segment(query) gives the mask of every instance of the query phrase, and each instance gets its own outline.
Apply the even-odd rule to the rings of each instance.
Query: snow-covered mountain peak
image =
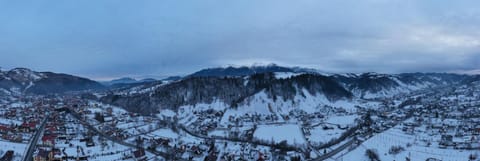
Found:
[[[14,80],[19,82],[22,83],[28,83],[44,78],[45,76],[44,74],[32,71],[32,70],[25,68],[15,68],[7,72],[7,75]]]

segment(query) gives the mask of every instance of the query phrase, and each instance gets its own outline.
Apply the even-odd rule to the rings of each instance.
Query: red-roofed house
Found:
[[[11,128],[8,126],[4,125],[0,125],[0,133],[6,133],[10,132],[12,128]]]
[[[145,155],[145,150],[141,149],[140,149],[138,150],[137,150],[133,152],[134,156],[134,157],[136,160],[140,160],[144,159]]]
[[[47,161],[49,157],[50,152],[46,151],[47,150],[40,149],[40,150],[35,153],[37,154],[34,154],[34,161]]]
[[[44,135],[42,138],[42,143],[45,145],[50,146],[54,146],[55,142],[56,136],[52,135]]]
[[[30,132],[35,131],[36,127],[36,123],[34,122],[25,122],[20,126],[19,130],[25,132]]]

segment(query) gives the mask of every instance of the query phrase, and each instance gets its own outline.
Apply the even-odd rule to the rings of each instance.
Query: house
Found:
[[[257,161],[265,161],[266,160],[263,153],[259,152],[258,151],[258,156]]]
[[[95,143],[94,143],[92,138],[88,138],[86,141],[86,145],[87,147],[91,147],[95,146]]]
[[[104,116],[104,122],[111,122],[115,119],[113,117],[109,116]]]
[[[80,157],[78,157],[78,160],[81,161],[88,161],[88,157],[84,156]]]
[[[158,139],[154,139],[155,143],[159,145],[168,146],[169,146],[170,140],[171,139],[163,138],[156,138]]]
[[[32,132],[36,130],[36,123],[34,122],[24,122],[19,128],[20,131],[25,132]]]
[[[7,136],[7,140],[14,142],[21,143],[23,140],[23,138],[21,134],[15,134],[13,135],[9,135]]]
[[[145,159],[145,151],[144,149],[140,149],[133,152],[134,159],[135,158],[137,160],[141,160]]]
[[[42,143],[45,145],[50,146],[54,146],[55,144],[55,142],[56,136],[52,135],[44,135],[42,138]]]
[[[69,137],[66,135],[60,135],[60,137],[59,135],[57,139],[62,140],[67,140]]]
[[[7,133],[11,131],[12,129],[9,127],[5,125],[0,125],[0,133]]]
[[[109,107],[106,109],[107,113],[107,114],[112,115],[113,113],[113,108],[111,107]]]
[[[47,160],[49,156],[49,152],[45,150],[41,149],[35,154],[34,155],[34,161],[47,161]]]
[[[202,150],[197,146],[195,145],[191,147],[190,150],[192,152],[197,155],[198,155],[202,154]]]
[[[439,145],[443,146],[441,147],[448,146],[452,146],[453,144],[453,136],[451,135],[442,135],[441,138],[441,142],[440,140]]]
[[[61,149],[55,149],[55,148],[50,152],[49,157],[50,161],[60,161],[64,160],[62,158],[62,151],[59,150]]]

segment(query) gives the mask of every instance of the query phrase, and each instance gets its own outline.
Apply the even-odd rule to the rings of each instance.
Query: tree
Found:
[[[474,161],[478,158],[477,154],[473,154],[469,155],[469,161]]]
[[[149,147],[148,148],[148,149],[155,150],[157,150],[155,149],[159,146],[158,145],[156,141],[152,141]]]
[[[140,136],[138,136],[135,140],[137,146],[139,147],[143,147],[144,142],[142,137]]]
[[[373,111],[368,111],[366,115],[364,117],[364,123],[367,127],[368,126],[372,125],[373,121],[371,118],[371,112]]]
[[[388,153],[394,155],[396,155],[400,153],[405,150],[402,146],[391,146],[391,148],[390,148]]]
[[[102,123],[104,122],[104,117],[101,113],[97,112],[95,112],[95,114],[94,119]]]
[[[379,157],[376,151],[377,150],[371,149],[367,149],[365,154],[370,160],[371,161],[380,161]]]
[[[291,159],[289,160],[294,161],[301,161],[301,157],[299,156],[293,156],[289,158]]]
[[[101,147],[101,151],[104,151],[107,145],[105,138],[101,137],[99,137],[98,140],[100,143]]]

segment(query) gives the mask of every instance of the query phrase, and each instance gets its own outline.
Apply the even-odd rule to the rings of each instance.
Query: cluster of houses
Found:
[[[33,161],[52,161],[75,160],[88,160],[95,155],[99,155],[95,152],[91,153],[92,152],[86,153],[87,148],[98,146],[102,143],[98,143],[92,138],[98,134],[82,126],[80,121],[71,117],[64,111],[67,109],[78,109],[83,106],[88,106],[85,102],[78,99],[72,99],[65,99],[64,102],[60,102],[54,105],[56,108],[51,108],[49,113],[47,122],[44,127],[43,132],[39,139],[35,150],[33,154]],[[130,158],[136,160],[146,160],[145,149],[133,149],[129,152],[126,152],[122,158],[126,159]],[[66,153],[65,148],[76,149],[74,154]],[[85,145],[75,145],[71,143],[78,138],[77,141]],[[110,108],[104,115],[113,116]],[[38,122],[36,122],[36,126],[38,127]]]
[[[271,154],[264,146],[262,150],[257,147],[253,147],[249,144],[244,143],[236,146],[244,147],[239,151],[225,151],[220,154],[219,143],[214,140],[208,140],[197,142],[188,142],[182,141],[175,137],[165,136],[151,135],[148,130],[143,134],[133,134],[128,132],[133,128],[126,129],[121,125],[130,124],[142,126],[146,124],[160,124],[162,128],[171,127],[170,123],[175,119],[171,117],[154,118],[146,116],[140,116],[127,112],[114,112],[111,107],[100,105],[91,105],[80,105],[73,109],[84,118],[88,119],[90,123],[96,125],[97,128],[103,132],[118,139],[130,140],[129,142],[147,150],[151,150],[168,153],[177,158],[196,159],[201,158],[205,160],[215,160],[219,159],[228,160],[237,160],[241,158],[245,160],[267,160]],[[210,132],[214,130],[218,130],[224,127],[217,127],[223,116],[223,111],[218,111],[212,109],[203,111],[197,111],[193,113],[197,118],[190,123],[188,129],[195,133],[206,136]],[[239,130],[239,128],[235,128],[236,125],[233,125],[223,130],[233,132],[237,129],[237,134],[231,135],[236,137],[243,136],[252,138],[254,130],[250,128]],[[275,121],[279,119],[277,115],[245,115],[246,118],[257,121],[261,121],[270,120]],[[141,152],[136,152],[134,158],[140,157]],[[95,119],[95,113],[102,119]],[[226,144],[234,144],[232,143],[223,142]],[[221,148],[226,148],[226,145]],[[164,123],[161,123],[163,119]]]
[[[0,117],[3,121],[0,122],[0,138],[9,142],[24,143],[28,142],[33,133],[37,130],[40,120],[45,117],[44,112],[50,107],[37,100],[32,103],[26,103],[21,105],[13,106],[2,105],[0,108]]]
[[[457,94],[458,90],[453,93],[440,93],[434,96],[426,97],[420,102],[421,106],[415,106],[415,108],[409,109],[413,114],[413,120],[402,123],[402,129],[406,134],[416,135],[420,132],[437,139],[433,141],[438,143],[438,148],[446,148],[472,150],[476,150],[480,149],[480,103],[479,99],[475,99],[474,95],[468,96],[462,94],[466,92],[461,90]],[[426,146],[432,146],[432,140],[428,140]]]

